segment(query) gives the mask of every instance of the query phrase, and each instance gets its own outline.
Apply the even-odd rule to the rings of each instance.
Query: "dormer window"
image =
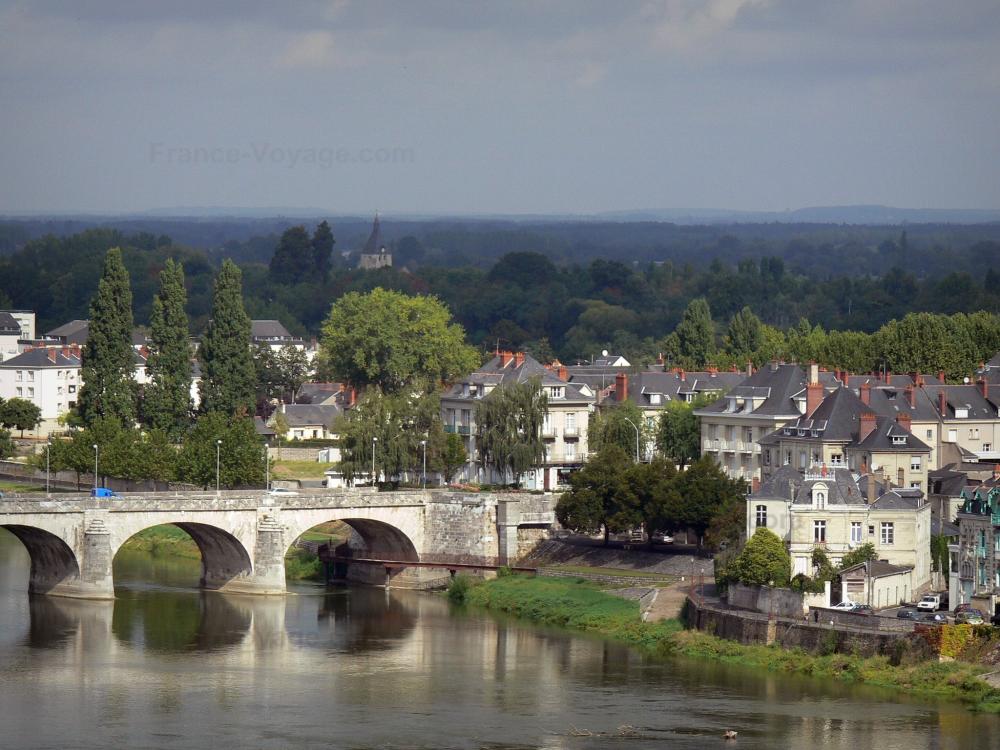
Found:
[[[661,402],[661,394],[655,393],[650,393],[649,398],[650,404],[655,405],[659,405]]]
[[[553,387],[549,389],[549,397],[556,399],[562,399],[564,396],[564,387]]]
[[[783,434],[789,436],[793,434],[792,428],[788,427],[784,427],[783,430]]]
[[[907,441],[905,435],[892,435],[892,445],[905,445]]]
[[[961,419],[968,418],[969,412],[969,405],[965,405],[964,407],[955,407],[955,417]]]
[[[825,509],[828,495],[828,488],[825,484],[817,483],[812,487],[812,502],[814,509]]]

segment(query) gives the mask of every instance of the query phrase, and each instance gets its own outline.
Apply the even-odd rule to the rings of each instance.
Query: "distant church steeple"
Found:
[[[362,250],[359,265],[361,269],[373,270],[379,268],[392,266],[392,256],[387,250],[381,235],[379,216],[376,210],[371,232]]]

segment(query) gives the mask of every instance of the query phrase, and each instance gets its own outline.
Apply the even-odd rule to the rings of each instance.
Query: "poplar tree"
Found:
[[[152,341],[147,366],[150,383],[146,388],[143,406],[144,421],[147,426],[162,431],[174,440],[179,440],[189,425],[191,406],[190,388],[191,372],[188,319],[185,309],[187,299],[182,265],[169,258],[159,276],[160,284],[159,291],[153,300],[150,324]]]
[[[79,413],[85,424],[91,425],[101,417],[112,419],[124,427],[132,427],[136,419],[136,385],[134,377],[135,355],[131,339],[133,327],[132,298],[129,277],[119,248],[110,248],[106,254],[103,272],[96,295],[91,302],[88,339],[82,353],[81,377],[83,382],[79,395],[78,404]]]
[[[675,331],[677,336],[680,357],[691,366],[704,367],[715,350],[715,331],[708,302],[705,298],[700,297],[691,301],[685,310],[682,319]]]
[[[251,323],[243,305],[241,271],[231,260],[225,259],[215,282],[211,318],[199,349],[199,357],[202,366],[201,399],[200,409],[202,413],[221,412],[228,415],[253,413],[255,402],[255,370],[250,347]]]
[[[331,268],[331,256],[335,240],[328,222],[324,220],[315,229],[311,241],[315,271],[320,279],[326,278]]]

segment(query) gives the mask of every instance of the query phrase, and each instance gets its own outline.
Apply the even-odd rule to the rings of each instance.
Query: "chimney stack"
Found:
[[[657,359],[657,363],[662,366],[665,364],[665,360],[663,355],[661,351],[658,355]]]
[[[875,499],[875,478],[873,473],[870,470],[867,475],[867,492],[866,503],[871,504]]]
[[[683,368],[679,368],[678,372],[681,382],[686,382],[686,376],[685,371]]]
[[[814,362],[809,363],[808,376],[808,383],[810,384],[819,383],[819,378],[818,376],[819,372],[818,365]]]
[[[56,349],[49,348],[47,351],[47,356],[49,361],[54,364],[56,363],[57,353]]]
[[[938,392],[938,406],[940,414],[942,418],[947,418],[947,396],[944,388]]]
[[[937,377],[940,383],[943,384],[945,383],[945,374],[944,370],[939,370],[937,374]]]
[[[983,398],[987,399],[989,395],[989,387],[988,383],[984,378],[980,378],[977,382],[978,389]]]
[[[519,366],[523,365],[525,356],[525,352],[516,352],[514,355],[515,366],[519,367]]]
[[[754,372],[753,368],[753,364],[751,360],[748,360],[747,364],[746,373],[747,377],[751,377],[752,376]]]
[[[874,412],[866,411],[861,414],[860,419],[859,442],[863,442],[876,428],[877,422],[877,418]]]
[[[896,422],[899,427],[907,432],[911,432],[911,426],[912,418],[907,412],[902,412],[898,414],[897,413]]]
[[[824,389],[822,384],[818,382],[810,382],[807,387],[806,417],[811,417],[814,412],[822,402],[824,397]]]
[[[557,369],[557,375],[559,379],[563,381],[568,382],[568,368],[564,365],[560,364]]]
[[[865,381],[859,386],[859,397],[863,404],[870,407],[870,402],[871,386],[869,382]]]
[[[910,408],[915,408],[915,394],[916,390],[913,384],[906,386],[905,391],[907,400],[909,404]]]
[[[923,375],[918,371],[915,377],[915,387],[923,387],[925,383]]]
[[[511,361],[513,356],[511,352],[504,350],[499,353],[500,361],[500,367],[505,368]]]
[[[615,400],[618,402],[622,402],[626,400],[628,395],[628,376],[624,373],[617,373],[615,380]]]

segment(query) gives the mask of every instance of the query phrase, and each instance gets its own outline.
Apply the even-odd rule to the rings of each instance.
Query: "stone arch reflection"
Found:
[[[116,639],[122,643],[140,646],[146,650],[161,652],[209,652],[233,647],[243,642],[250,628],[252,618],[249,612],[233,605],[225,596],[210,592],[190,592],[159,589],[151,591],[141,590],[127,590],[119,592],[115,602],[111,629]]]
[[[20,541],[27,551],[30,559],[30,568],[28,588],[29,593],[44,594],[49,592],[61,583],[78,579],[80,575],[80,568],[74,552],[64,540],[49,531],[29,526],[10,524],[1,526],[11,533]]]
[[[410,636],[417,624],[418,614],[414,607],[413,597],[392,590],[372,587],[331,588],[319,597],[301,597],[304,606],[299,612],[314,606],[315,598],[320,599],[315,610],[316,634],[311,634],[297,626],[289,629],[289,636],[293,644],[301,647],[357,653],[392,650]],[[298,612],[290,611],[288,617],[298,616]],[[315,637],[324,633],[327,637]]]

